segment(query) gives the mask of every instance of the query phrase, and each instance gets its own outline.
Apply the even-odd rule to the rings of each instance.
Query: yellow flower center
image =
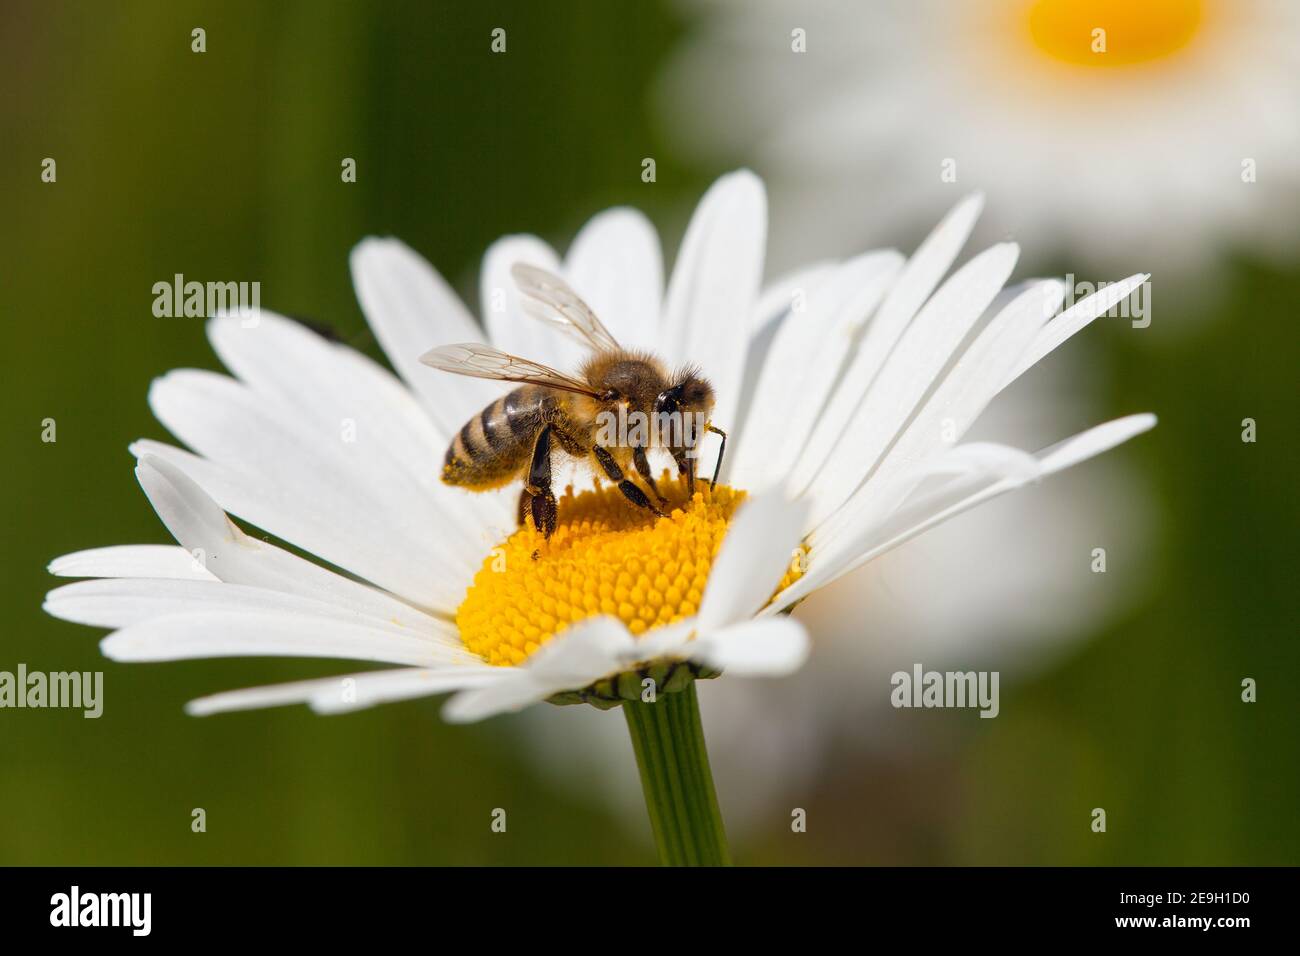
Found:
[[[689,617],[698,611],[709,573],[731,520],[745,493],[722,485],[711,491],[705,481],[698,481],[694,497],[687,502],[684,481],[665,477],[657,484],[673,510],[662,518],[631,504],[613,485],[574,495],[571,488],[558,501],[558,525],[549,541],[527,522],[487,556],[456,615],[465,646],[494,665],[520,664],[551,637],[572,624],[600,614],[620,618],[634,635]]]
[[[1033,45],[1040,51],[1057,60],[1071,64],[1094,67],[1127,66],[1162,59],[1188,46],[1201,29],[1205,16],[1205,0],[1038,0],[1033,0],[1028,7],[1027,26]]]

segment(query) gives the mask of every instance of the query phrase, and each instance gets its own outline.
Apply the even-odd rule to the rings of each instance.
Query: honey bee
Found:
[[[666,447],[686,481],[688,494],[694,495],[696,449],[704,431],[716,432],[722,441],[711,485],[716,483],[725,450],[726,434],[707,419],[714,406],[714,389],[693,365],[673,372],[653,353],[623,349],[582,299],[560,278],[535,266],[516,264],[511,271],[528,314],[572,334],[592,352],[575,376],[479,343],[440,346],[420,357],[424,364],[456,374],[523,384],[492,403],[465,424],[446,450],[441,480],[479,492],[503,486],[522,477],[524,483],[517,511],[521,526],[530,513],[535,527],[548,539],[557,527],[557,506],[551,483],[553,454],[558,451],[595,466],[616,485],[631,504],[662,516],[668,503],[656,485],[646,453],[648,447]],[[611,436],[608,423],[634,421],[633,412],[657,426]],[[634,469],[649,490],[653,500],[630,478]]]

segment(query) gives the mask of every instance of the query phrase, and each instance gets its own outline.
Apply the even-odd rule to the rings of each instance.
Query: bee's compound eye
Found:
[[[618,400],[620,394],[614,389],[606,389],[600,396],[601,400],[607,402],[613,402]]]

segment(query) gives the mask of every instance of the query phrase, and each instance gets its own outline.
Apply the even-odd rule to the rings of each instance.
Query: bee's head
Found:
[[[715,404],[715,395],[711,384],[694,367],[688,367],[674,376],[674,382],[657,395],[654,405],[655,416],[670,415],[681,420],[681,446],[694,447],[698,442]]]

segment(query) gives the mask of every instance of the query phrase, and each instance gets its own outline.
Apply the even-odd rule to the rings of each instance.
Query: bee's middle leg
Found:
[[[656,485],[646,453],[645,448],[637,445],[633,450],[633,459],[637,470],[651,491],[656,497],[660,505],[664,505],[668,503],[666,498],[659,490]]]
[[[617,483],[619,489],[628,500],[637,505],[648,509],[663,518],[664,513],[652,503],[642,490],[625,476],[622,470],[607,449],[598,445],[593,448],[593,454],[611,481]]]
[[[695,458],[688,454],[687,450],[674,450],[673,457],[678,466],[680,476],[685,476],[687,483],[688,498],[693,498],[695,489]]]
[[[529,497],[535,527],[548,539],[555,531],[557,523],[557,507],[551,484],[551,426],[547,425],[541,429],[537,437],[530,466],[527,485],[521,497],[520,508],[522,513],[525,497]]]

